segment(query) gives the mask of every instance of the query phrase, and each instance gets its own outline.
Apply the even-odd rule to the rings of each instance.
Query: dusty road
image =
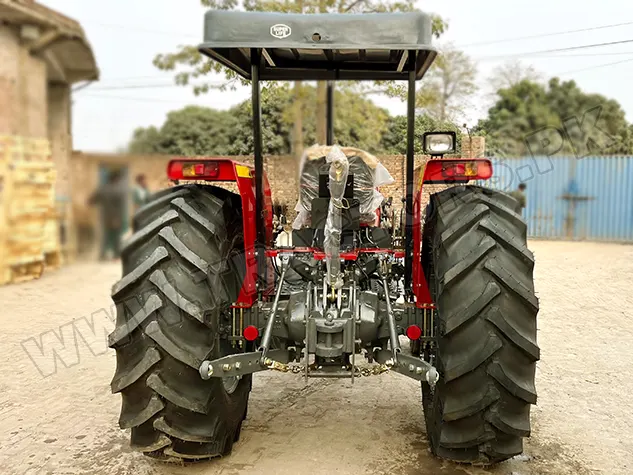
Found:
[[[313,380],[306,388],[299,376],[266,374],[256,376],[247,420],[232,456],[220,460],[184,466],[163,465],[128,450],[127,434],[117,428],[120,398],[110,394],[109,383],[115,367],[115,353],[106,348],[105,337],[112,329],[109,288],[120,272],[117,265],[79,264],[46,275],[39,281],[0,289],[0,360],[0,472],[15,474],[241,474],[432,474],[579,475],[597,473],[611,475],[633,473],[633,246],[534,242],[530,245],[536,255],[537,289],[541,300],[538,335],[543,354],[537,373],[538,405],[533,411],[533,435],[526,445],[526,455],[487,470],[441,462],[430,456],[425,439],[419,385],[403,377],[390,374],[357,380],[353,388],[348,382]]]

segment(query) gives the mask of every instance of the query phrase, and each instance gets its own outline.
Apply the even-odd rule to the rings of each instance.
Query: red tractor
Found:
[[[255,371],[273,370],[302,372],[305,378],[349,378],[391,371],[420,381],[427,434],[434,454],[451,460],[489,465],[522,453],[523,438],[530,435],[529,407],[537,401],[534,380],[539,351],[536,341],[537,300],[533,284],[534,259],[526,244],[526,223],[515,210],[516,201],[506,194],[466,183],[490,178],[493,169],[488,159],[443,159],[455,149],[455,133],[424,134],[424,150],[432,156],[414,184],[415,86],[433,62],[437,52],[431,45],[431,18],[425,14],[317,15],[212,11],[205,16],[205,40],[199,51],[252,82],[254,167],[223,158],[183,159],[169,163],[169,179],[194,182],[159,191],[134,217],[134,232],[122,248],[123,277],[113,288],[112,297],[117,307],[117,325],[108,342],[117,352],[117,368],[111,387],[122,394],[121,428],[131,429],[131,445],[152,457],[191,460],[227,455],[239,436]],[[402,243],[389,228],[378,225],[375,186],[378,166],[374,157],[362,151],[333,145],[333,87],[336,80],[400,80],[408,82],[408,112],[405,204]],[[292,234],[292,245],[274,246],[271,191],[264,170],[260,105],[260,80],[324,80],[328,82],[328,146],[312,148],[301,169],[300,220]],[[421,192],[424,182],[452,185],[430,197],[428,207],[421,209]],[[214,186],[213,182],[235,182],[239,194]],[[359,372],[356,359],[363,356],[368,366]],[[400,335],[408,337],[410,344],[401,348]]]

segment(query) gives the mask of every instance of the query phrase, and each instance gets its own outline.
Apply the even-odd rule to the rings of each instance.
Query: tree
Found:
[[[160,132],[154,125],[146,128],[140,127],[134,130],[132,138],[128,146],[126,152],[134,154],[151,154],[160,153],[156,148],[159,140]]]
[[[229,111],[218,111],[207,107],[189,106],[181,110],[169,113],[166,121],[161,130],[161,137],[160,142],[163,153],[174,154],[179,153],[190,156],[201,155],[223,155],[228,153],[230,142],[230,134],[234,125],[234,120]]]
[[[293,96],[289,86],[268,89],[266,94],[262,94],[261,112],[263,153],[267,155],[288,155],[291,151],[291,141],[293,133],[293,128],[291,123],[284,119],[284,114],[293,111],[292,104]],[[228,155],[253,155],[254,147],[252,128],[252,104],[248,99],[229,110],[235,120],[235,124],[231,133],[231,144],[228,151]],[[304,130],[306,126],[304,122],[303,126]],[[303,89],[307,89],[304,85]]]
[[[245,101],[227,111],[191,106],[169,113],[166,121],[159,130],[154,127],[136,130],[128,149],[134,153],[152,153],[190,156],[197,155],[253,155],[252,106],[250,101]],[[335,141],[341,145],[358,147],[376,153],[381,151],[381,139],[388,126],[388,113],[357,93],[345,89],[336,91],[335,125],[334,129]],[[293,151],[293,123],[287,119],[294,114],[294,92],[287,84],[266,90],[266,94],[262,94],[262,127],[264,154],[287,155]],[[307,114],[303,129],[306,143],[316,143],[315,88],[303,85],[302,90]]]
[[[422,87],[416,97],[416,106],[440,121],[455,120],[462,119],[472,96],[478,90],[475,82],[477,71],[475,63],[463,52],[449,46],[442,49],[426,78],[422,83]]]
[[[387,111],[378,107],[369,100],[358,94],[348,90],[337,90],[335,94],[334,125],[334,142],[346,146],[355,146],[371,152],[381,152],[381,138],[387,127],[389,115]],[[293,93],[287,85],[269,89],[262,97],[262,113],[264,153],[274,155],[285,155],[290,153],[293,127],[285,118],[292,109]],[[231,146],[228,151],[232,155],[249,155],[253,153],[253,141],[251,127],[252,113],[250,101],[246,101],[230,110],[235,116],[237,125],[231,135]],[[304,141],[308,144],[318,143],[317,139],[315,110],[317,90],[304,84],[302,93],[304,100]]]
[[[494,155],[520,156],[525,154],[525,146],[523,138],[537,130],[557,124],[557,118],[547,103],[547,94],[545,88],[538,84],[528,81],[523,81],[511,88],[497,91],[499,98],[488,113],[488,119],[480,120],[475,128],[474,133],[487,135],[487,150]]]
[[[416,92],[416,108],[425,114],[433,117],[440,121],[457,121],[463,119],[465,112],[470,105],[469,101],[478,88],[475,81],[477,72],[476,66],[472,59],[463,52],[455,49],[451,44],[440,49],[438,56],[422,81]],[[404,101],[407,97],[407,85],[400,83],[386,85],[377,91],[384,92],[393,97],[398,97]]]
[[[194,106],[188,106],[180,110],[170,112],[164,124],[159,130],[154,127],[136,129],[128,149],[132,153],[152,153],[190,156],[211,155],[224,155],[229,152],[230,134],[234,126],[234,119],[228,111],[218,111],[210,108]]]
[[[484,103],[483,108],[486,110],[493,106],[499,98],[498,91],[514,87],[525,80],[536,83],[540,83],[542,79],[541,75],[536,70],[533,66],[524,64],[520,61],[514,60],[505,63],[495,68],[487,79],[486,84],[487,85],[484,97]]]
[[[618,102],[597,94],[587,94],[580,89],[574,81],[561,82],[559,78],[552,78],[546,86],[525,79],[514,86],[498,90],[499,99],[488,112],[488,116],[479,122],[475,129],[476,133],[483,133],[488,137],[487,148],[498,155],[513,156],[522,156],[532,153],[545,154],[558,153],[579,156],[585,156],[591,153],[609,154],[616,153],[630,153],[633,149],[631,141],[631,127],[626,121],[624,112]],[[549,133],[549,138],[544,136]]]
[[[541,76],[532,65],[525,65],[516,59],[515,61],[511,61],[495,68],[488,80],[488,83],[496,95],[498,90],[511,88],[523,81],[538,82],[541,80]]]

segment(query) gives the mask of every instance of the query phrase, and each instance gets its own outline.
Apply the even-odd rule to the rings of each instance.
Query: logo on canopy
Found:
[[[273,25],[270,29],[270,34],[274,37],[279,39],[283,39],[289,37],[291,34],[291,28],[288,26],[284,24],[275,24],[277,25]]]

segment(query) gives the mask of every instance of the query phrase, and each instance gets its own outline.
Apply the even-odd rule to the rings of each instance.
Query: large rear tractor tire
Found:
[[[434,455],[455,461],[486,465],[502,461],[523,452],[523,438],[530,436],[530,406],[536,403],[535,370],[539,354],[536,338],[539,303],[534,291],[533,277],[534,257],[527,247],[525,222],[515,211],[515,200],[505,193],[474,186],[454,186],[431,196],[424,233],[424,249],[425,271],[437,309],[436,320],[437,348],[430,353],[441,376],[434,390],[423,382],[423,402],[428,436]]]
[[[113,286],[112,297],[117,309],[117,326],[109,338],[109,345],[116,350],[117,366],[111,385],[112,392],[122,394],[122,407],[119,422],[121,429],[131,429],[131,446],[147,455],[168,460],[201,459],[228,454],[239,436],[242,422],[246,416],[251,377],[202,380],[197,369],[203,360],[217,358],[236,351],[220,335],[228,306],[237,298],[243,274],[243,240],[240,198],[228,191],[211,186],[185,185],[162,191],[137,212],[134,221],[134,233],[122,246],[123,278]]]

